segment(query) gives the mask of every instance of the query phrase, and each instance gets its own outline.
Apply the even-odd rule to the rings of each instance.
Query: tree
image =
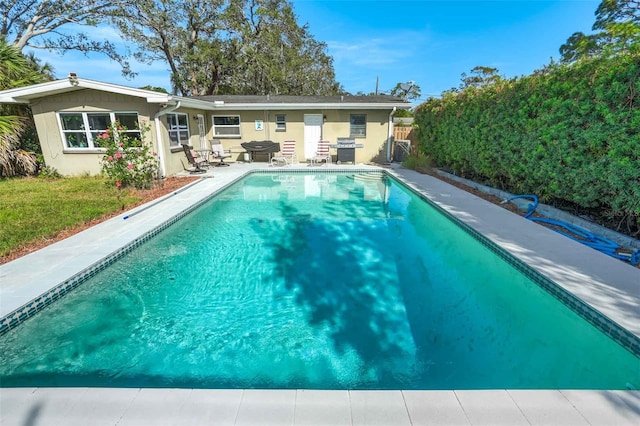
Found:
[[[411,110],[407,109],[399,109],[394,113],[394,117],[401,118],[409,117],[413,117],[413,114]]]
[[[22,106],[4,105],[0,107],[0,177],[33,173],[36,169],[36,163],[34,157],[27,151],[21,148],[21,134],[32,126],[28,112]],[[43,67],[21,54],[17,48],[0,39],[0,90],[3,90],[26,85],[42,82],[48,79],[46,74],[42,73]]]
[[[174,92],[186,96],[196,96],[216,94],[331,94],[338,90],[331,57],[326,54],[326,44],[315,41],[305,26],[298,26],[291,4],[285,0],[184,0],[145,0],[130,2],[123,17],[113,19],[124,37],[137,45],[136,58],[144,62],[162,61],[168,64]]]
[[[565,63],[570,63],[585,57],[608,55],[613,55],[621,52],[636,51],[640,50],[640,0],[602,0],[595,13],[596,19],[592,29],[596,33],[589,35],[579,32],[572,34],[564,45],[560,47],[561,60]]]
[[[559,50],[562,58],[562,62],[568,63],[569,62],[573,62],[584,57],[591,57],[598,54],[600,50],[598,37],[594,35],[586,35],[581,32],[576,32],[569,37],[566,43],[561,46]]]
[[[160,87],[148,85],[146,85],[141,87],[140,88],[140,89],[158,92],[168,94],[168,92],[164,87]]]
[[[290,2],[281,0],[243,0],[232,2],[229,11],[231,15],[229,21],[231,32],[238,35],[241,41],[243,54],[239,56],[239,70],[237,76],[242,80],[232,82],[229,92],[247,93],[247,81],[251,82],[250,93],[263,94],[290,94],[313,95],[336,94],[341,90],[335,80],[332,58],[326,54],[326,45],[313,39],[306,26],[299,26]]]
[[[202,1],[196,0],[143,0],[128,2],[123,14],[113,18],[113,22],[120,31],[124,38],[134,43],[136,47],[134,55],[139,61],[149,64],[156,61],[164,62],[168,65],[174,93],[185,95],[201,95],[208,92],[208,87],[204,84],[199,87],[193,87],[195,82],[210,81],[214,84],[220,71],[218,52],[209,42],[220,28],[222,24],[218,9],[224,4],[221,0]]]
[[[462,73],[461,78],[462,82],[459,88],[464,89],[470,87],[475,87],[479,88],[494,84],[502,80],[502,79],[498,73],[498,69],[496,68],[484,66],[476,66],[471,70],[470,74]]]
[[[603,39],[607,41],[607,46],[614,51],[626,51],[637,49],[640,43],[640,1],[636,0],[603,0],[596,11],[596,20],[593,26],[593,30],[601,30],[603,34]]]
[[[620,23],[633,23],[637,25],[640,24],[640,1],[636,0],[603,0],[596,10],[596,20],[593,26],[593,30],[608,30],[613,26]]]
[[[21,51],[26,47],[41,48],[62,53],[71,50],[77,50],[85,53],[90,52],[97,52],[105,54],[119,63],[123,68],[123,75],[134,76],[125,57],[116,50],[115,46],[108,40],[100,41],[92,40],[86,32],[68,33],[61,32],[62,28],[75,24],[85,26],[95,26],[111,17],[121,15],[125,0],[7,0],[0,3],[0,38],[8,42]]]
[[[389,93],[393,96],[397,96],[402,98],[405,100],[412,100],[419,99],[421,95],[421,88],[412,81],[410,81],[406,83],[397,83],[395,87]]]

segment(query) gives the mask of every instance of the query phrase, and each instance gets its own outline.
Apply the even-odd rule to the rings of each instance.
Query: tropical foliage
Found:
[[[595,14],[594,34],[574,33],[560,49],[562,60],[561,64],[552,63],[526,77],[507,79],[500,78],[495,68],[476,66],[469,75],[463,74],[461,86],[443,94],[442,99],[431,99],[418,108],[415,115],[420,150],[442,167],[515,193],[533,193],[539,195],[543,201],[585,209],[602,217],[614,218],[621,228],[633,235],[640,234],[640,89],[640,0],[602,0]]]
[[[465,90],[446,92],[441,99],[432,99],[419,106],[415,114],[420,150],[441,166],[446,167],[459,174],[482,180],[511,192],[538,194],[544,201],[566,202],[587,208],[603,210],[624,220],[630,219],[640,225],[640,96],[640,55],[621,53],[613,57],[607,56],[581,60],[572,65],[551,65],[530,76],[508,80],[502,79],[482,87],[469,86]]]
[[[36,171],[36,162],[35,155],[22,146],[24,136],[26,131],[33,128],[28,109],[24,106],[6,105],[0,105],[0,177],[31,174]],[[39,67],[37,63],[22,55],[17,48],[0,39],[0,90],[41,82],[47,80],[46,68]]]

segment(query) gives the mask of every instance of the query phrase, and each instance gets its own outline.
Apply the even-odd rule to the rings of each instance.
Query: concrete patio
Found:
[[[475,425],[640,425],[640,391],[537,390],[356,391],[292,390],[245,390],[74,388],[0,388],[0,424],[5,425],[254,425],[438,425],[446,424]],[[640,270],[584,246],[435,178],[394,166],[388,169],[437,204],[539,272],[557,283],[640,338]],[[252,170],[269,168],[266,163],[236,163],[228,167],[215,168],[189,187],[102,223],[77,235],[0,267],[0,318],[5,316],[82,270],[87,268],[175,216]],[[364,169],[371,166],[334,166],[338,169]]]

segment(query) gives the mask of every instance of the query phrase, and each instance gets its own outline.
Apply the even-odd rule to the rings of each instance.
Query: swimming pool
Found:
[[[402,185],[374,177],[322,174],[258,175],[239,182],[31,319],[1,338],[2,385],[167,386],[365,389],[599,388],[621,389],[638,379],[638,360],[558,302],[536,284]]]

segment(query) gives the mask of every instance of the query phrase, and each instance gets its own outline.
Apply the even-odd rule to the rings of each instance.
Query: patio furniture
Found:
[[[192,174],[201,173],[207,172],[202,167],[208,166],[208,162],[206,158],[198,157],[196,153],[186,144],[182,144],[183,150],[188,161],[194,168],[190,169],[185,168],[183,163],[183,168]]]
[[[281,152],[272,157],[271,162],[273,166],[280,165],[284,165],[298,163],[296,151],[296,140],[287,140],[283,142],[283,147]]]
[[[319,165],[323,160],[326,164],[330,164],[332,161],[331,156],[329,152],[330,146],[330,142],[322,140],[317,143],[318,145],[317,150],[315,154],[311,159],[311,165]]]
[[[233,156],[229,153],[226,153],[220,140],[211,140],[211,149],[212,155],[214,159],[219,159],[220,161],[215,165],[216,167],[225,166],[229,166],[230,164],[224,162],[224,159]]]
[[[250,161],[253,161],[256,154],[266,154],[268,157],[268,162],[270,162],[272,154],[280,151],[280,144],[276,142],[270,141],[264,140],[266,141],[254,141],[241,143],[241,145],[246,151],[250,153]]]

